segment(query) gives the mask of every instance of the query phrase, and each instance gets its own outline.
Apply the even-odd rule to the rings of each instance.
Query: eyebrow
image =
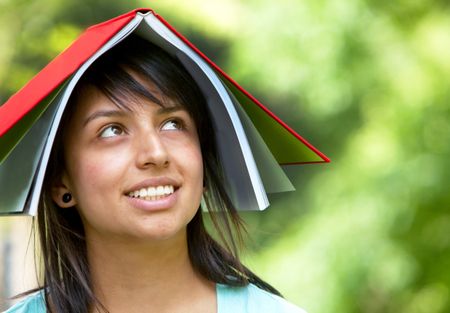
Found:
[[[84,121],[83,126],[84,127],[91,121],[101,117],[122,117],[126,115],[129,115],[129,113],[121,110],[99,110],[101,111],[97,111],[92,114]]]
[[[90,122],[98,118],[105,117],[122,117],[133,114],[131,112],[120,110],[100,110],[95,112],[88,117],[86,119],[83,124],[83,128],[84,127]],[[175,105],[177,106],[165,107],[160,107],[157,111],[157,115],[167,114],[179,111],[187,111],[184,107],[180,105]]]
[[[165,107],[161,107],[157,110],[157,114],[166,114],[175,112],[180,111],[187,111],[185,107],[180,105],[173,105],[175,106]]]

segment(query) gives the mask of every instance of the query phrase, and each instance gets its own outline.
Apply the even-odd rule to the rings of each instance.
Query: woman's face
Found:
[[[59,185],[54,189],[53,198],[60,206],[67,207],[75,205],[82,218],[87,238],[131,240],[165,240],[185,233],[186,227],[198,209],[203,190],[203,170],[202,157],[196,127],[188,112],[177,102],[162,107],[148,100],[141,100],[129,105],[131,111],[119,108],[108,98],[94,88],[89,88],[84,93],[67,127],[64,139],[64,149],[66,160],[66,167]],[[70,192],[73,197],[71,203],[63,204],[60,196],[65,192]]]

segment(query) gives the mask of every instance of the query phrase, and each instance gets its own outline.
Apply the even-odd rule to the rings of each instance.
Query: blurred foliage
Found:
[[[140,6],[150,6],[181,30],[235,78],[333,160],[329,165],[312,165],[287,169],[298,192],[271,196],[274,203],[265,213],[244,213],[252,239],[251,253],[245,255],[250,266],[284,293],[286,297],[312,313],[345,312],[450,313],[450,173],[449,154],[450,132],[450,6],[448,1],[368,1],[359,0],[337,1],[251,0],[163,2],[95,0],[85,4],[72,0],[48,0],[34,1],[0,0],[0,101],[3,102],[74,38],[85,27]]]

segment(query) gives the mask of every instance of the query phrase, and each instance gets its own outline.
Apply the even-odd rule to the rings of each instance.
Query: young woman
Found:
[[[224,188],[220,161],[217,155],[214,132],[204,99],[197,85],[179,62],[154,45],[138,37],[131,36],[99,58],[82,77],[72,95],[60,126],[47,170],[38,213],[38,226],[44,265],[44,285],[6,312],[92,313],[97,312],[193,312],[197,313],[282,312],[304,312],[280,297],[275,289],[259,278],[240,262],[237,253],[243,225]],[[219,239],[215,240],[205,229],[201,205],[202,197],[207,209],[212,208],[210,216]]]

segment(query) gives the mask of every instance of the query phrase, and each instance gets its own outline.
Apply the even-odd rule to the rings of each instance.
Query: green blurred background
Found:
[[[347,312],[437,313],[450,311],[450,162],[449,158],[450,128],[450,3],[446,0],[439,1],[287,0],[132,1],[86,0],[0,0],[0,103],[4,102],[89,25],[108,19],[137,7],[152,7],[185,35],[247,89],[332,160],[331,164],[290,167],[286,169],[298,191],[270,197],[274,203],[266,212],[244,214],[250,232],[249,251],[243,256],[249,266],[275,286],[290,300],[312,313]]]

